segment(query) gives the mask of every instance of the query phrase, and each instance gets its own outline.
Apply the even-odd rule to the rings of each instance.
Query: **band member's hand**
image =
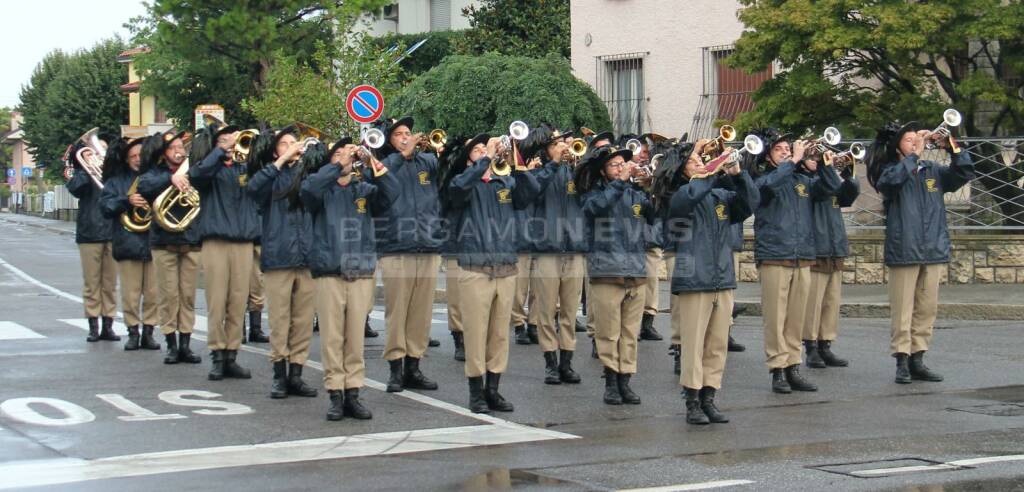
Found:
[[[142,207],[147,205],[146,201],[140,194],[136,193],[135,194],[129,195],[128,199],[130,204],[134,207]]]
[[[922,130],[915,133],[915,136],[913,142],[913,148],[912,153],[920,155],[924,149],[925,143],[931,136],[931,132],[927,130]]]
[[[621,172],[619,173],[618,178],[623,181],[628,181],[637,171],[637,165],[634,161],[630,161],[625,163]]]
[[[534,157],[527,162],[527,169],[532,170],[541,167],[541,161],[539,157]]]
[[[712,141],[709,139],[698,139],[694,145],[691,153],[691,157],[695,157],[699,161],[703,160],[699,157],[703,152],[706,145]]]
[[[218,147],[229,153],[230,157],[230,152],[234,147],[238,136],[241,132],[234,132],[230,134],[224,134],[217,138],[217,147]]]
[[[188,192],[191,188],[188,176],[183,174],[181,175],[171,175],[171,181],[172,185],[176,187],[180,192],[184,193]]]
[[[499,149],[501,141],[500,137],[491,137],[488,141],[486,145],[486,155],[493,160],[495,159],[500,149]]]
[[[729,163],[725,169],[725,173],[732,176],[740,175],[742,169],[738,162],[733,162]]]
[[[823,161],[827,166],[831,166],[833,162],[836,153],[830,150],[826,150],[823,154],[822,157]]]
[[[809,145],[809,142],[805,140],[798,140],[793,143],[792,150],[793,148],[791,159],[794,162],[798,162],[804,159],[804,157]]]

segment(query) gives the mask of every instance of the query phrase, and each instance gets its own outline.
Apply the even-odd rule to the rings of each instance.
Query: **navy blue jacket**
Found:
[[[644,238],[646,226],[654,220],[654,211],[650,201],[646,194],[635,189],[630,184],[620,180],[614,180],[609,182],[600,182],[589,192],[583,196],[582,207],[589,222],[588,230],[591,235],[591,248],[588,257],[588,273],[591,278],[646,278],[646,250]]]
[[[889,164],[883,171],[877,183],[878,190],[882,193],[886,217],[885,262],[889,266],[945,263],[950,261],[950,242],[943,193],[955,192],[974,178],[974,166],[967,152],[962,151],[954,156],[952,165],[946,166],[931,161],[921,160],[913,154],[896,163]]]
[[[382,254],[435,253],[441,248],[444,233],[439,216],[440,208],[438,193],[438,163],[436,155],[420,151],[407,161],[398,151],[381,160],[388,171],[398,182],[399,190],[397,197],[385,213],[381,214],[378,221],[378,245]]]
[[[530,228],[534,251],[538,253],[557,254],[575,254],[586,253],[589,249],[589,240],[587,228],[588,220],[583,211],[580,198],[576,190],[571,166],[552,161],[537,170],[535,175],[541,189],[537,196],[536,206]]]
[[[341,166],[328,164],[306,179],[301,185],[301,199],[312,217],[313,235],[312,248],[308,257],[312,277],[331,276],[341,276],[347,279],[372,277],[375,271],[377,259],[374,223],[370,210],[374,210],[386,213],[400,191],[396,178],[389,172],[377,178],[350,181],[345,187],[336,183],[341,174]]]
[[[833,194],[839,185],[839,177],[829,166],[819,165],[816,174],[800,172],[792,161],[787,160],[755,181],[761,198],[759,207],[755,211],[755,259],[759,261],[766,260],[812,260],[816,258],[812,215],[813,199]]]
[[[848,240],[841,208],[851,206],[859,195],[859,184],[857,178],[844,179],[835,193],[814,198],[813,219],[816,257],[821,258],[844,258],[849,256]]]
[[[76,243],[99,243],[111,241],[111,220],[103,216],[100,209],[99,203],[102,190],[96,186],[86,171],[77,168],[72,178],[66,185],[67,190],[78,199],[78,213],[76,221]]]
[[[228,156],[223,149],[216,147],[199,164],[189,168],[190,183],[199,191],[200,196],[201,210],[198,219],[199,233],[202,240],[217,239],[235,242],[259,242],[261,234],[261,227],[255,202],[246,194],[247,176],[246,166],[235,164],[229,167],[223,164]]]
[[[151,205],[155,199],[171,185],[171,179],[172,173],[163,161],[142,175],[137,190]],[[180,246],[185,245],[195,246],[200,244],[198,228],[195,221],[183,232],[179,233],[169,232],[160,227],[155,220],[150,228],[150,241],[151,247],[156,247],[170,245]]]
[[[694,179],[683,185],[673,194],[670,204],[670,217],[682,219],[688,226],[676,244],[675,265],[671,283],[672,294],[688,292],[713,291],[736,288],[733,250],[734,226],[741,223],[753,213],[753,207],[760,202],[760,195],[747,171],[742,171],[740,175],[733,177],[728,176]],[[731,181],[731,190],[715,186],[721,181]]]
[[[517,264],[519,224],[515,219],[515,209],[523,209],[533,200],[540,188],[534,175],[529,172],[515,172],[510,176],[493,176],[485,183],[482,178],[490,165],[491,159],[485,156],[455,178],[449,185],[453,208],[462,209],[462,217],[457,232],[457,258],[461,267],[488,267]]]
[[[270,163],[253,175],[247,186],[247,192],[257,205],[262,219],[261,228],[262,242],[261,246],[260,265],[262,271],[280,269],[309,268],[308,259],[313,237],[311,215],[301,206],[292,207],[287,194],[295,179],[300,179],[297,167],[284,164],[280,170]]]
[[[112,250],[113,258],[117,261],[129,260],[142,261],[150,261],[152,257],[149,242],[149,232],[136,233],[126,230],[119,220],[122,213],[131,213],[132,207],[129,202],[127,193],[132,183],[138,177],[138,172],[130,171],[126,173],[120,173],[110,178],[105,182],[99,205],[102,213],[111,222]],[[150,227],[160,227],[152,221]]]

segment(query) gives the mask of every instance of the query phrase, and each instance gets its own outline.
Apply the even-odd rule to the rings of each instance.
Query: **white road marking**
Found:
[[[538,441],[550,439],[547,432],[531,428],[514,428],[498,425],[481,425],[310,439],[260,444],[215,447],[119,456],[89,460],[66,458],[17,462],[0,465],[0,489],[53,485],[87,481],[246,466],[399,454]]]
[[[697,483],[666,486],[645,488],[622,489],[618,492],[675,492],[704,490],[729,487],[752,484],[756,482],[748,480],[721,480],[719,481],[713,481]]]
[[[1024,461],[1024,455],[1005,455],[1001,456],[993,456],[969,459],[960,460],[948,462],[948,464],[959,466],[974,466],[982,464],[1013,461]]]
[[[89,328],[87,319],[81,318],[76,318],[74,319],[58,319],[57,321],[88,331]],[[113,325],[113,329],[116,334],[123,337],[127,337],[127,328],[121,321],[115,321]]]
[[[0,340],[38,339],[45,338],[46,337],[18,323],[10,321],[0,321]]]
[[[901,474],[936,471],[953,470],[985,464],[992,463],[1018,461],[1024,461],[1024,455],[1003,455],[959,460],[929,465],[920,465],[900,467],[871,469],[867,470],[859,470],[851,472],[851,475],[863,477],[872,477]]]
[[[369,318],[376,320],[383,321],[387,320],[384,313],[377,311],[370,311]],[[444,324],[448,321],[442,320],[432,319],[431,322],[433,324]]]

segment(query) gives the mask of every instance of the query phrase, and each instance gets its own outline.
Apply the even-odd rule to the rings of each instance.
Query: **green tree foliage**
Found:
[[[469,135],[485,130],[496,134],[507,133],[508,125],[515,120],[522,120],[533,126],[545,121],[564,129],[586,126],[598,131],[612,128],[606,107],[589,86],[575,78],[567,61],[559,55],[551,54],[544,58],[531,58],[490,53],[480,56],[453,55],[448,57],[438,66],[415,79],[403,89],[387,114],[392,115],[412,115],[416,120],[417,130],[427,131],[433,128],[442,128],[454,135]]]
[[[155,96],[171,118],[181,121],[190,121],[196,104],[217,103],[225,107],[228,119],[233,123],[252,124],[255,120],[242,107],[243,100],[261,95],[266,86],[275,57],[280,53],[293,57],[304,63],[312,63],[317,43],[332,42],[336,20],[387,4],[389,0],[358,0],[315,2],[304,0],[209,0],[198,2],[187,0],[153,0],[147,7],[147,13],[131,21],[135,45],[149,47],[151,51],[138,57],[135,63],[144,76],[143,93]]]
[[[0,171],[12,166],[12,147],[8,142],[0,141]],[[8,107],[0,107],[0,135],[3,135],[9,132],[11,128],[11,117],[12,109]],[[0,176],[5,176],[5,174],[0,174]]]
[[[481,0],[478,6],[470,6],[463,9],[463,14],[469,18],[471,29],[465,31],[465,36],[455,39],[458,53],[472,55],[493,52],[516,56],[543,57],[552,52],[566,59],[570,58],[570,0]]]
[[[400,63],[402,70],[402,80],[407,81],[412,78],[427,71],[440,63],[446,56],[455,53],[454,43],[459,39],[465,36],[467,31],[461,30],[459,31],[437,31],[413,34],[389,34],[374,38],[370,37],[365,40],[376,47],[385,50],[396,49],[400,54],[403,50],[398,47],[410,47],[425,39],[427,41],[410,55],[404,58]]]
[[[128,100],[119,87],[127,81],[124,65],[117,62],[117,56],[126,47],[120,39],[104,40],[91,48],[68,55],[59,51],[50,52],[36,67],[27,86],[22,87],[19,109],[24,118],[22,129],[36,162],[46,166],[46,177],[51,180],[61,180],[63,165],[61,158],[66,148],[88,129],[95,127],[108,134],[120,135],[120,126],[128,120]]]

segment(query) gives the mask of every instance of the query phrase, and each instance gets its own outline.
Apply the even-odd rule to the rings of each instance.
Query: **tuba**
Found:
[[[148,231],[151,225],[153,216],[151,207],[148,204],[140,207],[133,206],[127,211],[123,212],[120,216],[120,222],[126,231],[134,233],[142,233]],[[127,197],[137,193],[138,184],[140,177],[136,177],[131,184],[127,192]]]
[[[174,233],[180,233],[186,230],[193,221],[198,217],[200,210],[200,198],[198,193],[193,187],[184,192],[172,185],[166,189],[153,201],[152,216],[159,226],[166,231]],[[189,161],[187,157],[174,174],[178,176],[186,174],[189,168]],[[191,139],[186,142],[185,156],[187,156],[191,147]]]
[[[736,136],[736,132],[735,128],[729,125],[723,125],[719,130],[719,136],[712,140],[703,147],[700,156],[703,162],[707,163],[718,157],[724,152],[726,142],[732,142]]]
[[[75,155],[77,160],[99,189],[103,189],[102,176],[103,163],[106,153],[107,145],[98,136],[99,128],[92,128],[81,136],[79,140],[84,146],[77,151]]]

